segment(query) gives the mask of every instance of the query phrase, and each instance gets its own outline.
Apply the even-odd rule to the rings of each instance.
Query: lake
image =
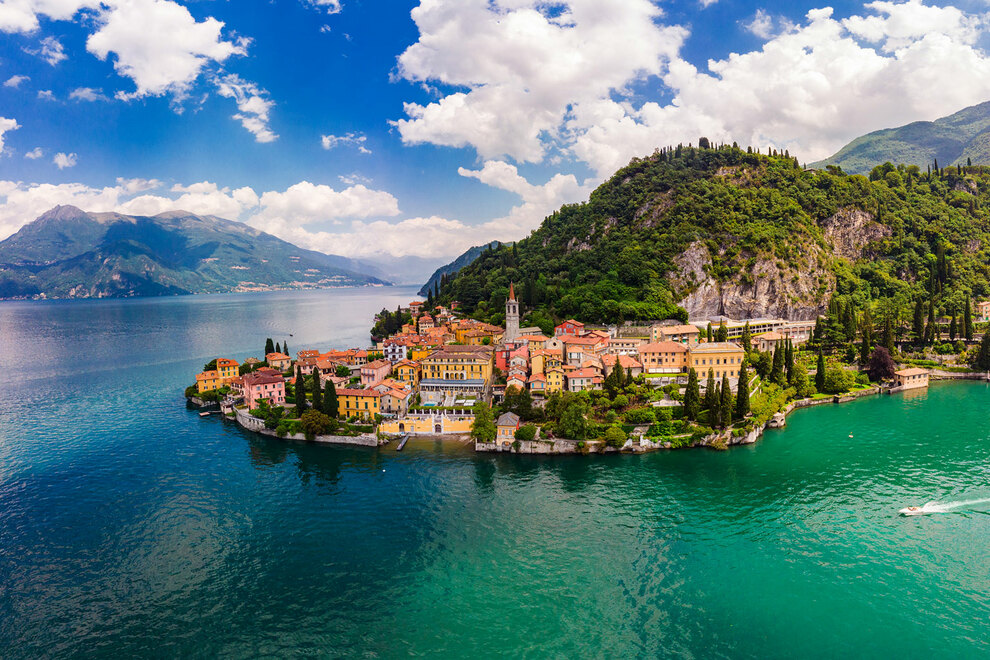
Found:
[[[289,342],[290,350],[364,345],[373,313],[416,298],[412,287],[96,301],[0,303],[0,650],[0,657],[255,656],[269,655],[511,657],[985,657],[989,653],[990,571],[990,499],[990,391],[984,383],[937,384],[928,390],[797,411],[783,430],[768,432],[758,444],[726,451],[690,450],[636,456],[548,457],[474,454],[467,446],[430,440],[411,442],[406,450],[326,447],[257,436],[216,418],[202,419],[183,405],[182,390],[211,358],[260,356],[266,337]],[[969,502],[932,516],[899,518],[897,509],[930,501]]]

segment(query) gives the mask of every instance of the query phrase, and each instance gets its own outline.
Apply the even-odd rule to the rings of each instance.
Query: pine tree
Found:
[[[703,405],[706,410],[712,409],[715,387],[715,382],[713,369],[710,368],[708,372],[708,376],[706,384],[706,389],[704,397]]]
[[[971,311],[971,305],[970,296],[967,294],[964,311],[963,322],[963,332],[967,341],[973,341],[973,325]]]
[[[825,361],[823,353],[819,349],[817,360],[817,364],[815,382],[816,389],[820,392],[823,390],[825,382]]]
[[[274,349],[274,343],[271,338],[267,338],[265,345],[265,354],[266,356],[271,353],[275,352]]]
[[[323,413],[333,419],[337,418],[339,414],[339,405],[337,396],[335,386],[332,380],[328,380],[326,389],[323,394]]]
[[[312,375],[313,382],[312,397],[312,405],[314,410],[322,410],[321,391],[321,382],[318,368],[314,368]]]
[[[749,413],[750,409],[747,361],[744,359],[739,371],[739,378],[737,387],[736,402],[736,414],[737,418],[742,419]]]
[[[728,375],[723,375],[723,379],[720,390],[721,394],[720,405],[720,421],[723,428],[731,425],[732,420],[733,404],[732,395]]]
[[[296,371],[296,378],[294,387],[295,393],[295,402],[297,411],[301,417],[307,406],[306,399],[306,392],[301,368],[297,366]]]
[[[700,397],[698,376],[695,369],[692,367],[689,371],[687,387],[686,387],[683,404],[684,408],[683,413],[685,418],[691,421],[696,421],[700,410]]]
[[[751,346],[752,338],[749,321],[747,320],[744,325],[742,333],[742,346],[745,352],[748,353],[752,350]]]

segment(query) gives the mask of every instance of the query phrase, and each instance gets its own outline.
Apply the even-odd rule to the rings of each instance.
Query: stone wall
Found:
[[[319,435],[312,440],[318,443],[376,447],[380,444],[377,435],[364,434],[355,436]],[[254,417],[245,409],[234,408],[235,417],[234,421],[243,428],[271,437],[279,437],[274,430],[265,428],[263,421]],[[302,441],[307,440],[304,434],[289,434],[279,439]]]

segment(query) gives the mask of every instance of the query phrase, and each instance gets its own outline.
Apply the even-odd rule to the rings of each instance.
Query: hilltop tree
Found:
[[[274,344],[273,340],[269,336],[266,340],[264,353],[266,356],[271,353],[275,352],[274,348]]]
[[[700,410],[700,397],[698,377],[696,370],[694,368],[690,368],[688,377],[688,381],[684,396],[683,409],[684,417],[690,421],[696,421]]]
[[[724,374],[720,390],[720,419],[721,427],[725,428],[730,425],[732,421],[733,405],[732,394],[728,376]]]
[[[882,344],[892,356],[895,350],[895,344],[892,319],[889,314],[885,318],[882,340]]]
[[[956,316],[955,312],[953,312],[950,319],[949,332],[949,338],[951,342],[955,342],[956,338],[957,330],[957,325]]]
[[[312,375],[313,386],[312,387],[312,407],[316,410],[322,410],[323,408],[321,398],[321,381],[318,369],[314,368]]]
[[[873,352],[867,366],[866,371],[871,381],[877,382],[881,380],[888,380],[893,378],[896,366],[890,354],[884,346],[878,346]]]
[[[279,343],[277,342],[276,341],[274,353],[282,353],[282,351]]]
[[[825,381],[825,373],[826,369],[824,356],[821,350],[818,351],[815,381],[815,387],[820,392],[824,391]]]
[[[938,334],[935,316],[935,306],[932,302],[928,307],[928,316],[925,328],[924,342],[927,344],[932,344],[936,339]]]
[[[750,410],[748,372],[747,365],[747,361],[744,359],[739,371],[739,378],[737,387],[736,402],[736,414],[737,418],[742,419],[746,417]]]
[[[297,366],[296,371],[296,377],[294,385],[295,402],[297,411],[300,415],[307,409],[306,391],[303,376],[301,368]]]
[[[720,324],[716,333],[716,342],[726,342],[728,339],[728,332],[727,327],[723,319]]]
[[[329,417],[335,419],[339,416],[339,404],[334,383],[328,379],[326,389],[323,393],[322,408],[323,412]]]

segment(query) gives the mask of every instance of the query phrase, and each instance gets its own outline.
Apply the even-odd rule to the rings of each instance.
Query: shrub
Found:
[[[625,421],[632,424],[649,424],[656,421],[656,413],[653,407],[646,407],[642,408],[638,408],[627,411],[624,416]]]
[[[316,436],[328,433],[331,427],[331,419],[323,413],[314,409],[310,409],[303,414],[300,423],[302,429],[307,439],[312,441]]]
[[[616,409],[620,409],[624,408],[629,405],[629,400],[627,396],[623,394],[618,394],[612,402],[612,406]]]
[[[625,443],[627,436],[625,432],[620,428],[616,426],[612,426],[607,429],[604,436],[607,446],[620,447]]]
[[[535,438],[537,430],[535,425],[527,424],[517,429],[514,435],[515,440],[520,441],[531,441]]]

